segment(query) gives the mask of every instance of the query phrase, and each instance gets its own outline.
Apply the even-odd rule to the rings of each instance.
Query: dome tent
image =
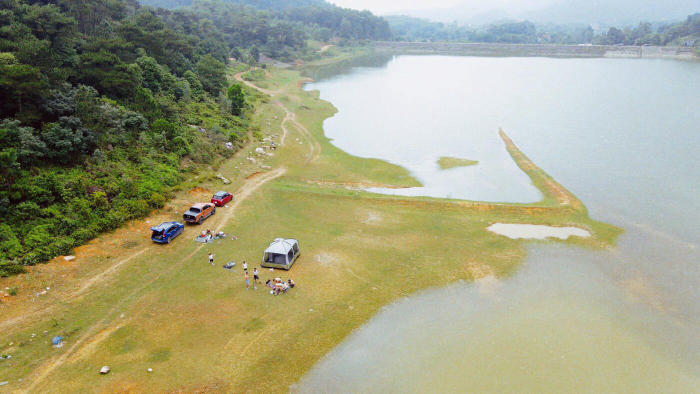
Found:
[[[271,242],[264,253],[261,265],[263,267],[284,269],[289,270],[299,256],[300,252],[298,242],[296,239],[291,239],[277,238],[272,242]]]

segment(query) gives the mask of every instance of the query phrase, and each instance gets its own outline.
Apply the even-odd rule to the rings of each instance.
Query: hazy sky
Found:
[[[339,6],[357,9],[367,9],[377,14],[404,14],[448,23],[455,21],[468,24],[479,24],[490,23],[495,20],[512,19],[526,19],[538,22],[573,23],[587,23],[607,25],[626,25],[639,23],[639,21],[676,21],[684,19],[690,14],[700,11],[700,0],[329,0]]]
[[[483,11],[496,8],[507,9],[517,11],[524,9],[533,8],[541,5],[554,3],[558,0],[331,0],[329,1],[343,7],[358,9],[367,9],[377,14],[391,13],[400,11],[413,10],[442,8],[446,8],[458,5],[467,5],[472,7],[476,11]]]

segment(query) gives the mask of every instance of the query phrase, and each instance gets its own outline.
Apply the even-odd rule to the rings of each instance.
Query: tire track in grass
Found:
[[[296,113],[291,111],[279,101],[276,101],[275,104],[281,107],[285,111],[286,115],[281,124],[286,137],[287,129],[283,124],[289,121],[295,125],[295,126],[307,141],[311,150],[308,157],[307,162],[314,162],[320,157],[321,149],[320,143],[315,139],[310,131],[296,119]],[[245,85],[257,90],[262,93],[272,96],[276,96],[281,91],[274,91],[262,88],[242,78],[242,76],[247,70],[234,75],[234,78]]]
[[[142,292],[158,280],[170,274],[187,262],[206,245],[201,243],[195,249],[176,264],[171,265],[169,269],[145,283],[137,289],[128,297],[122,299],[108,312],[104,318],[90,327],[83,336],[61,355],[50,360],[36,368],[38,372],[35,376],[31,376],[26,379],[31,382],[23,392],[28,392],[33,390],[58,368],[61,366],[75,354],[79,354],[83,358],[95,351],[99,343],[107,339],[110,335],[99,335],[105,332],[111,334],[110,324],[119,321],[115,317],[125,305],[129,305],[129,301],[137,301],[143,296]],[[232,218],[236,208],[259,188],[266,183],[283,175],[286,171],[286,167],[281,167],[246,182],[237,192],[238,198],[231,205],[215,228],[217,232]],[[87,350],[82,350],[87,346]]]

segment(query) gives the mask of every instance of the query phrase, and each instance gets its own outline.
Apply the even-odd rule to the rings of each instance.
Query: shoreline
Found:
[[[592,230],[592,238],[563,241],[596,249],[612,245],[620,229],[588,218],[586,210],[566,205],[554,198],[534,204],[499,204],[379,195],[348,189],[341,185],[374,183],[407,186],[415,182],[406,169],[380,160],[357,158],[333,146],[323,132],[323,121],[337,112],[333,105],[300,88],[301,71],[272,69],[263,81],[271,94],[256,114],[266,134],[286,135],[286,140],[269,160],[271,178],[236,209],[217,214],[208,225],[238,236],[238,241],[224,241],[203,247],[186,236],[163,248],[142,239],[143,220],[116,231],[138,241],[127,253],[111,240],[114,233],[101,236],[90,244],[94,254],[77,253],[71,264],[46,266],[26,279],[51,286],[49,294],[31,299],[24,292],[10,307],[8,319],[23,314],[23,306],[33,305],[33,313],[17,324],[9,324],[0,341],[0,352],[13,355],[12,370],[0,363],[0,372],[12,380],[11,390],[31,387],[69,391],[98,390],[165,391],[212,389],[218,391],[285,391],[320,359],[387,304],[427,288],[445,286],[460,280],[475,281],[479,272],[490,271],[496,277],[507,276],[519,268],[525,254],[525,243],[489,233],[484,227],[499,221],[555,225],[578,225]],[[230,259],[256,261],[267,241],[282,234],[299,237],[303,255],[289,273],[299,285],[289,294],[273,298],[263,291],[246,291],[237,275],[204,264],[207,252],[214,251],[218,265]],[[233,181],[231,188],[244,187],[246,174],[236,167],[241,157],[222,163],[220,173]],[[59,350],[27,340],[30,334],[48,331],[47,337],[66,333],[67,346]],[[546,174],[526,158],[510,156],[537,170],[527,174],[546,182]],[[203,179],[197,196],[220,187],[216,179]],[[180,201],[157,213],[164,217],[175,215],[185,201]],[[105,378],[91,372],[108,363],[113,372]],[[83,292],[81,285],[98,277],[100,285]],[[398,289],[384,282],[389,276],[406,285]],[[451,257],[456,253],[470,258],[456,262]],[[271,273],[263,271],[263,281]],[[43,371],[51,370],[51,380]],[[283,166],[287,172],[276,174]]]
[[[448,42],[402,42],[376,41],[371,44],[378,52],[395,52],[399,54],[430,54],[476,56],[511,57],[548,57],[571,58],[644,58],[686,60],[700,60],[700,56],[693,47],[659,46],[627,46],[593,45],[539,44],[472,43]]]

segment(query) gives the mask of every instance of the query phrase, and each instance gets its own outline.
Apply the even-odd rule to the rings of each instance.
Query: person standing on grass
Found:
[[[246,261],[244,260],[242,264],[242,266],[243,270],[247,272],[248,267]]]
[[[211,253],[208,254],[209,261],[212,266],[214,265],[214,255]]]
[[[244,271],[244,277],[246,288],[247,289],[249,289],[249,275],[247,271]]]
[[[254,281],[254,283],[260,283],[259,272],[256,266],[253,271]]]

